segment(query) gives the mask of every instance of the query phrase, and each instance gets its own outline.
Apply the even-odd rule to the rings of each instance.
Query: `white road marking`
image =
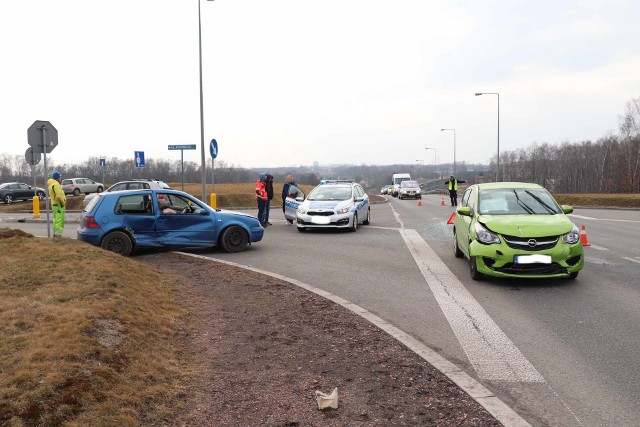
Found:
[[[396,231],[399,229],[396,227],[387,227],[379,226],[367,225],[366,228],[380,229],[385,230],[391,230]]]
[[[609,249],[607,248],[592,244],[591,243],[590,247],[597,250],[604,251],[608,251]]]
[[[617,219],[597,218],[583,216],[572,214],[567,215],[576,218],[595,221],[612,222],[625,222],[636,223],[640,223],[640,220]]]
[[[640,257],[633,258],[631,257],[622,257],[625,259],[630,261],[635,262],[640,264]],[[637,258],[639,259],[636,259]]]
[[[414,229],[401,229],[400,233],[421,271],[464,351],[480,378],[489,380],[519,382],[546,382],[543,378],[495,323],[463,285],[447,267],[433,250]]]
[[[596,218],[584,216],[578,215],[572,213],[567,215],[576,218],[588,220],[597,220]]]
[[[401,229],[404,229],[404,224],[399,215],[394,208],[393,205],[389,204],[390,207],[396,220],[399,224]]]

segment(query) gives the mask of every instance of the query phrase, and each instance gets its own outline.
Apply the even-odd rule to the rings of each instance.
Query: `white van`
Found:
[[[411,179],[410,174],[408,173],[397,173],[392,175],[392,181],[393,187],[392,194],[393,198],[398,196],[398,190],[401,182],[406,181],[410,181]]]

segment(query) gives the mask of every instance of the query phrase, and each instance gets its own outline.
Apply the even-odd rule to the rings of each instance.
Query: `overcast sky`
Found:
[[[219,160],[245,167],[351,163],[356,164],[433,163],[435,146],[439,163],[453,161],[453,132],[441,132],[440,128],[456,128],[457,161],[488,163],[497,149],[497,96],[474,96],[475,92],[500,92],[500,151],[546,142],[594,140],[618,130],[618,118],[630,98],[640,97],[640,0],[323,0],[201,0],[206,160],[210,162],[208,143],[214,137],[219,143]],[[49,120],[59,131],[59,144],[50,156],[56,164],[82,162],[92,155],[133,159],[134,150],[145,151],[145,158],[180,159],[180,151],[168,151],[169,144],[196,144],[199,149],[185,152],[185,159],[200,162],[200,116],[198,44],[198,0],[113,0],[106,2],[82,0],[24,0],[0,2],[0,153],[23,155],[27,147],[27,128],[36,120]]]

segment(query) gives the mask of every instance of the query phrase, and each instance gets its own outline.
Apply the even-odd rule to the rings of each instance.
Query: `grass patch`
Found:
[[[0,252],[4,254],[0,275],[0,412],[0,425],[18,426],[55,425],[82,426],[88,425],[121,426],[148,425],[168,422],[180,409],[180,400],[193,373],[185,349],[178,344],[185,335],[185,312],[175,301],[175,288],[147,265],[74,240],[66,239],[39,239],[5,229],[0,229]]]
[[[554,194],[553,196],[559,204],[584,207],[600,207],[609,208],[613,207],[618,208],[633,208],[640,209],[640,194]]]

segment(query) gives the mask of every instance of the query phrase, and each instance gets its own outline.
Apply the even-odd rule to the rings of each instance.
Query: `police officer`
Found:
[[[256,196],[258,207],[258,219],[260,223],[263,227],[267,227],[267,222],[265,222],[265,213],[268,197],[266,186],[266,173],[259,173],[259,179],[256,183]]]
[[[457,194],[458,184],[461,183],[466,183],[466,181],[464,180],[459,180],[455,179],[454,175],[451,175],[448,181],[444,183],[447,184],[451,202],[451,206],[457,206]]]
[[[51,177],[47,182],[50,200],[51,200],[53,215],[53,238],[62,237],[65,223],[66,197],[61,185],[61,173],[58,171],[54,171]]]

